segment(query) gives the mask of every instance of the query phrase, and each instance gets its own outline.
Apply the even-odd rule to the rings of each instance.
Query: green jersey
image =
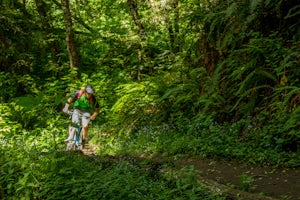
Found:
[[[91,96],[91,98],[87,99],[84,94],[84,91],[76,91],[72,96],[73,101],[75,101],[74,103],[74,107],[80,110],[89,112],[93,112],[95,108],[99,108],[99,105],[94,95]]]

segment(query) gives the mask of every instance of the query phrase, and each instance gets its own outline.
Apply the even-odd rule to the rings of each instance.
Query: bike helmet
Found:
[[[94,87],[92,85],[88,84],[87,86],[86,84],[85,91],[86,92],[92,94],[94,93]]]

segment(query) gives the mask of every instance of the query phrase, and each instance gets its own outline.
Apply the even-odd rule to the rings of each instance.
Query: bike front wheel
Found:
[[[70,139],[67,143],[66,147],[66,151],[75,150],[76,148],[76,146],[74,138],[76,134],[77,130],[75,129],[77,128],[71,127],[69,129],[69,139]]]

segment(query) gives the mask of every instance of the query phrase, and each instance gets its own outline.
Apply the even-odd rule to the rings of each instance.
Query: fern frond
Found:
[[[231,4],[227,10],[225,11],[225,15],[227,19],[232,17],[233,13],[237,10],[237,3],[235,2],[233,3],[231,3]]]
[[[250,3],[250,9],[252,12],[256,9],[258,4],[262,2],[262,0],[251,0]]]
[[[295,6],[289,10],[288,14],[283,18],[286,19],[294,17],[297,15],[300,15],[300,5],[297,5]]]
[[[233,107],[230,111],[231,112],[237,107],[242,99],[247,98],[248,95],[252,92],[258,90],[262,88],[269,88],[273,89],[274,88],[268,85],[260,85],[262,86],[258,86],[250,89],[243,93],[237,101]]]
[[[174,87],[176,88],[172,88],[168,90],[164,93],[164,95],[159,98],[160,101],[173,97],[177,94],[181,93],[183,91],[182,87]]]
[[[277,79],[275,75],[268,71],[263,69],[259,69],[256,71],[256,75],[257,74],[270,79],[274,81],[278,80]]]
[[[240,86],[237,92],[236,91],[236,95],[238,95],[242,93],[243,93],[243,91],[247,90],[247,89],[250,84],[249,84],[252,80],[255,75],[255,71],[253,71],[239,84]]]
[[[286,87],[282,87],[278,88],[275,90],[277,94],[282,94],[283,92],[285,93],[284,96],[284,103],[287,103],[292,97],[293,96],[299,94],[300,94],[300,87],[292,86],[284,86]]]
[[[123,113],[134,114],[142,110],[147,107],[152,106],[155,104],[154,102],[157,97],[156,90],[156,85],[153,83],[149,81],[144,81],[146,82],[136,83],[131,83],[120,85],[116,90],[118,96],[120,96],[116,102],[113,106],[111,110],[114,112]]]

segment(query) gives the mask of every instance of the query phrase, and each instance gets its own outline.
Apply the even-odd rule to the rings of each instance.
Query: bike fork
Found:
[[[78,127],[78,134],[76,134],[75,140],[77,145],[81,145],[82,141],[80,141],[81,137],[80,139],[81,135],[82,127],[80,127],[82,126]]]

